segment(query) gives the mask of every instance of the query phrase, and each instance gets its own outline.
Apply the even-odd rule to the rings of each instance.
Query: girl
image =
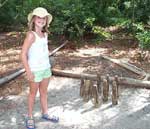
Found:
[[[35,127],[33,116],[32,111],[33,113],[33,108],[36,95],[36,94],[39,89],[40,97],[40,101],[42,113],[42,118],[48,120],[55,122],[58,122],[58,118],[53,116],[54,117],[50,117],[48,114],[47,94],[47,90],[49,82],[49,79],[52,74],[50,68],[51,66],[49,62],[48,39],[47,41],[48,33],[48,29],[47,29],[52,20],[52,15],[48,13],[46,9],[41,7],[39,7],[35,9],[34,8],[33,12],[28,15],[28,19],[29,31],[27,34],[22,47],[21,57],[25,70],[26,70],[27,78],[28,79],[30,88],[28,98],[28,115],[26,119],[26,127],[29,129],[34,129]]]

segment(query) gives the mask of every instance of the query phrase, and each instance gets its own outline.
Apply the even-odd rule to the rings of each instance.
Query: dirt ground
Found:
[[[48,94],[49,102],[49,112],[57,113],[60,117],[60,121],[57,125],[49,122],[44,122],[40,117],[40,112],[39,95],[37,95],[37,100],[35,104],[35,110],[34,114],[36,122],[37,129],[149,129],[150,125],[149,123],[150,115],[150,91],[146,89],[140,89],[120,87],[120,91],[119,104],[116,106],[112,106],[111,97],[109,97],[109,101],[103,104],[98,108],[94,108],[92,102],[85,103],[79,95],[80,84],[80,80],[64,78],[60,77],[53,76],[50,81]],[[139,49],[137,48],[137,44],[135,40],[123,38],[124,39],[117,39],[96,44],[91,43],[87,42],[79,47],[74,43],[70,42],[54,56],[55,62],[54,68],[71,71],[77,73],[85,73],[94,74],[98,72],[102,75],[110,74],[108,75],[113,76],[117,75],[124,77],[129,77],[138,79],[141,77],[132,72],[102,58],[100,55],[106,55],[113,58],[128,59],[130,63],[131,63],[141,68],[146,72],[150,73],[149,60],[143,60],[138,57]],[[27,107],[26,98],[28,91],[28,83],[25,74],[23,74],[10,82],[4,85],[0,86],[0,129],[24,129],[24,121],[22,115],[26,113]],[[0,77],[3,77],[7,75],[16,71],[16,68],[22,67],[19,56],[21,48],[21,41],[18,37],[21,33],[14,33],[11,32],[7,33],[0,33]],[[50,42],[49,47],[51,51],[60,44],[55,45]]]

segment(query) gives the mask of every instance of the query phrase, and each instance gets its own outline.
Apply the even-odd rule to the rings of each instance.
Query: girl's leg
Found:
[[[32,113],[35,99],[39,86],[39,83],[34,82],[30,82],[30,89],[28,97],[28,116],[32,118]]]
[[[40,101],[42,110],[42,114],[47,114],[48,113],[48,109],[47,98],[47,90],[49,82],[49,79],[51,78],[46,78],[42,80],[39,87],[40,97]]]

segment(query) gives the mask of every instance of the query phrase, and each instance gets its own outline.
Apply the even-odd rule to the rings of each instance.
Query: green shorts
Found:
[[[52,74],[51,70],[50,69],[50,68],[47,69],[33,72],[34,76],[34,82],[40,82],[45,78],[49,78]]]

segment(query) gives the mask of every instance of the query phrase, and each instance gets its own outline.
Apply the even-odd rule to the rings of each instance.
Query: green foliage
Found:
[[[54,6],[55,4],[55,8],[52,8],[52,12],[58,12],[53,14],[55,19],[54,18],[54,23],[52,25],[52,32],[58,34],[64,34],[70,38],[81,37],[88,31],[90,31],[92,27],[94,20],[93,21],[90,19],[95,19],[94,14],[93,14],[88,10],[87,9],[80,0],[76,1],[72,1],[70,0],[63,2],[65,3],[60,4],[60,2],[56,0],[55,2],[53,1]],[[57,11],[54,10],[57,9]]]
[[[92,0],[94,1],[88,0],[10,0],[1,0],[0,3],[0,28],[4,28],[8,26],[14,26],[14,28],[19,25],[27,26],[27,16],[30,11],[35,8],[39,6],[45,7],[53,16],[53,21],[51,25],[50,30],[53,34],[57,34],[64,35],[72,39],[75,38],[82,38],[84,35],[89,34],[94,34],[99,35],[102,39],[107,38],[111,35],[107,33],[102,29],[102,28],[106,26],[113,25],[120,25],[127,28],[129,32],[133,32],[135,34],[140,30],[138,25],[137,27],[135,23],[140,22],[149,23],[150,19],[150,10],[149,6],[150,4],[150,0]]]
[[[143,49],[150,49],[150,31],[146,31],[138,33],[137,33],[136,37],[139,41],[139,47]]]
[[[121,17],[120,9],[119,11],[118,8],[111,6],[109,6],[106,10],[105,14],[106,14],[107,17]]]
[[[109,39],[111,37],[110,33],[106,32],[102,27],[98,26],[94,26],[92,29],[93,33],[96,34],[97,34],[97,36],[101,39]]]
[[[121,25],[125,27],[123,28],[127,28],[125,29],[129,32],[127,33],[132,33],[134,35],[139,32],[145,31],[144,30],[144,28],[143,23],[132,23],[132,21],[130,20],[125,21],[127,22],[123,22],[125,23]]]
[[[144,27],[143,23],[132,23],[132,22],[131,20],[127,20],[123,22],[119,25],[126,29],[128,33],[130,33],[135,37],[136,37],[139,42],[139,47],[143,49],[149,49],[150,47],[150,31],[146,31],[144,28]]]
[[[7,24],[5,25],[10,24],[12,24],[12,21],[13,21],[14,24],[15,20],[17,17],[18,16],[17,13],[18,9],[17,11],[18,7],[17,9],[18,6],[16,6],[20,3],[16,1],[18,0],[11,0],[14,1],[10,3],[8,2],[0,8],[1,13],[0,14],[0,20],[1,24]],[[10,20],[11,18],[12,20]]]
[[[123,15],[129,18],[133,18],[131,19],[139,22],[140,21],[144,21],[142,22],[147,23],[149,19],[150,13],[150,7],[149,9],[150,4],[150,0],[125,0],[122,4],[121,8],[120,8],[122,13],[125,14]]]

